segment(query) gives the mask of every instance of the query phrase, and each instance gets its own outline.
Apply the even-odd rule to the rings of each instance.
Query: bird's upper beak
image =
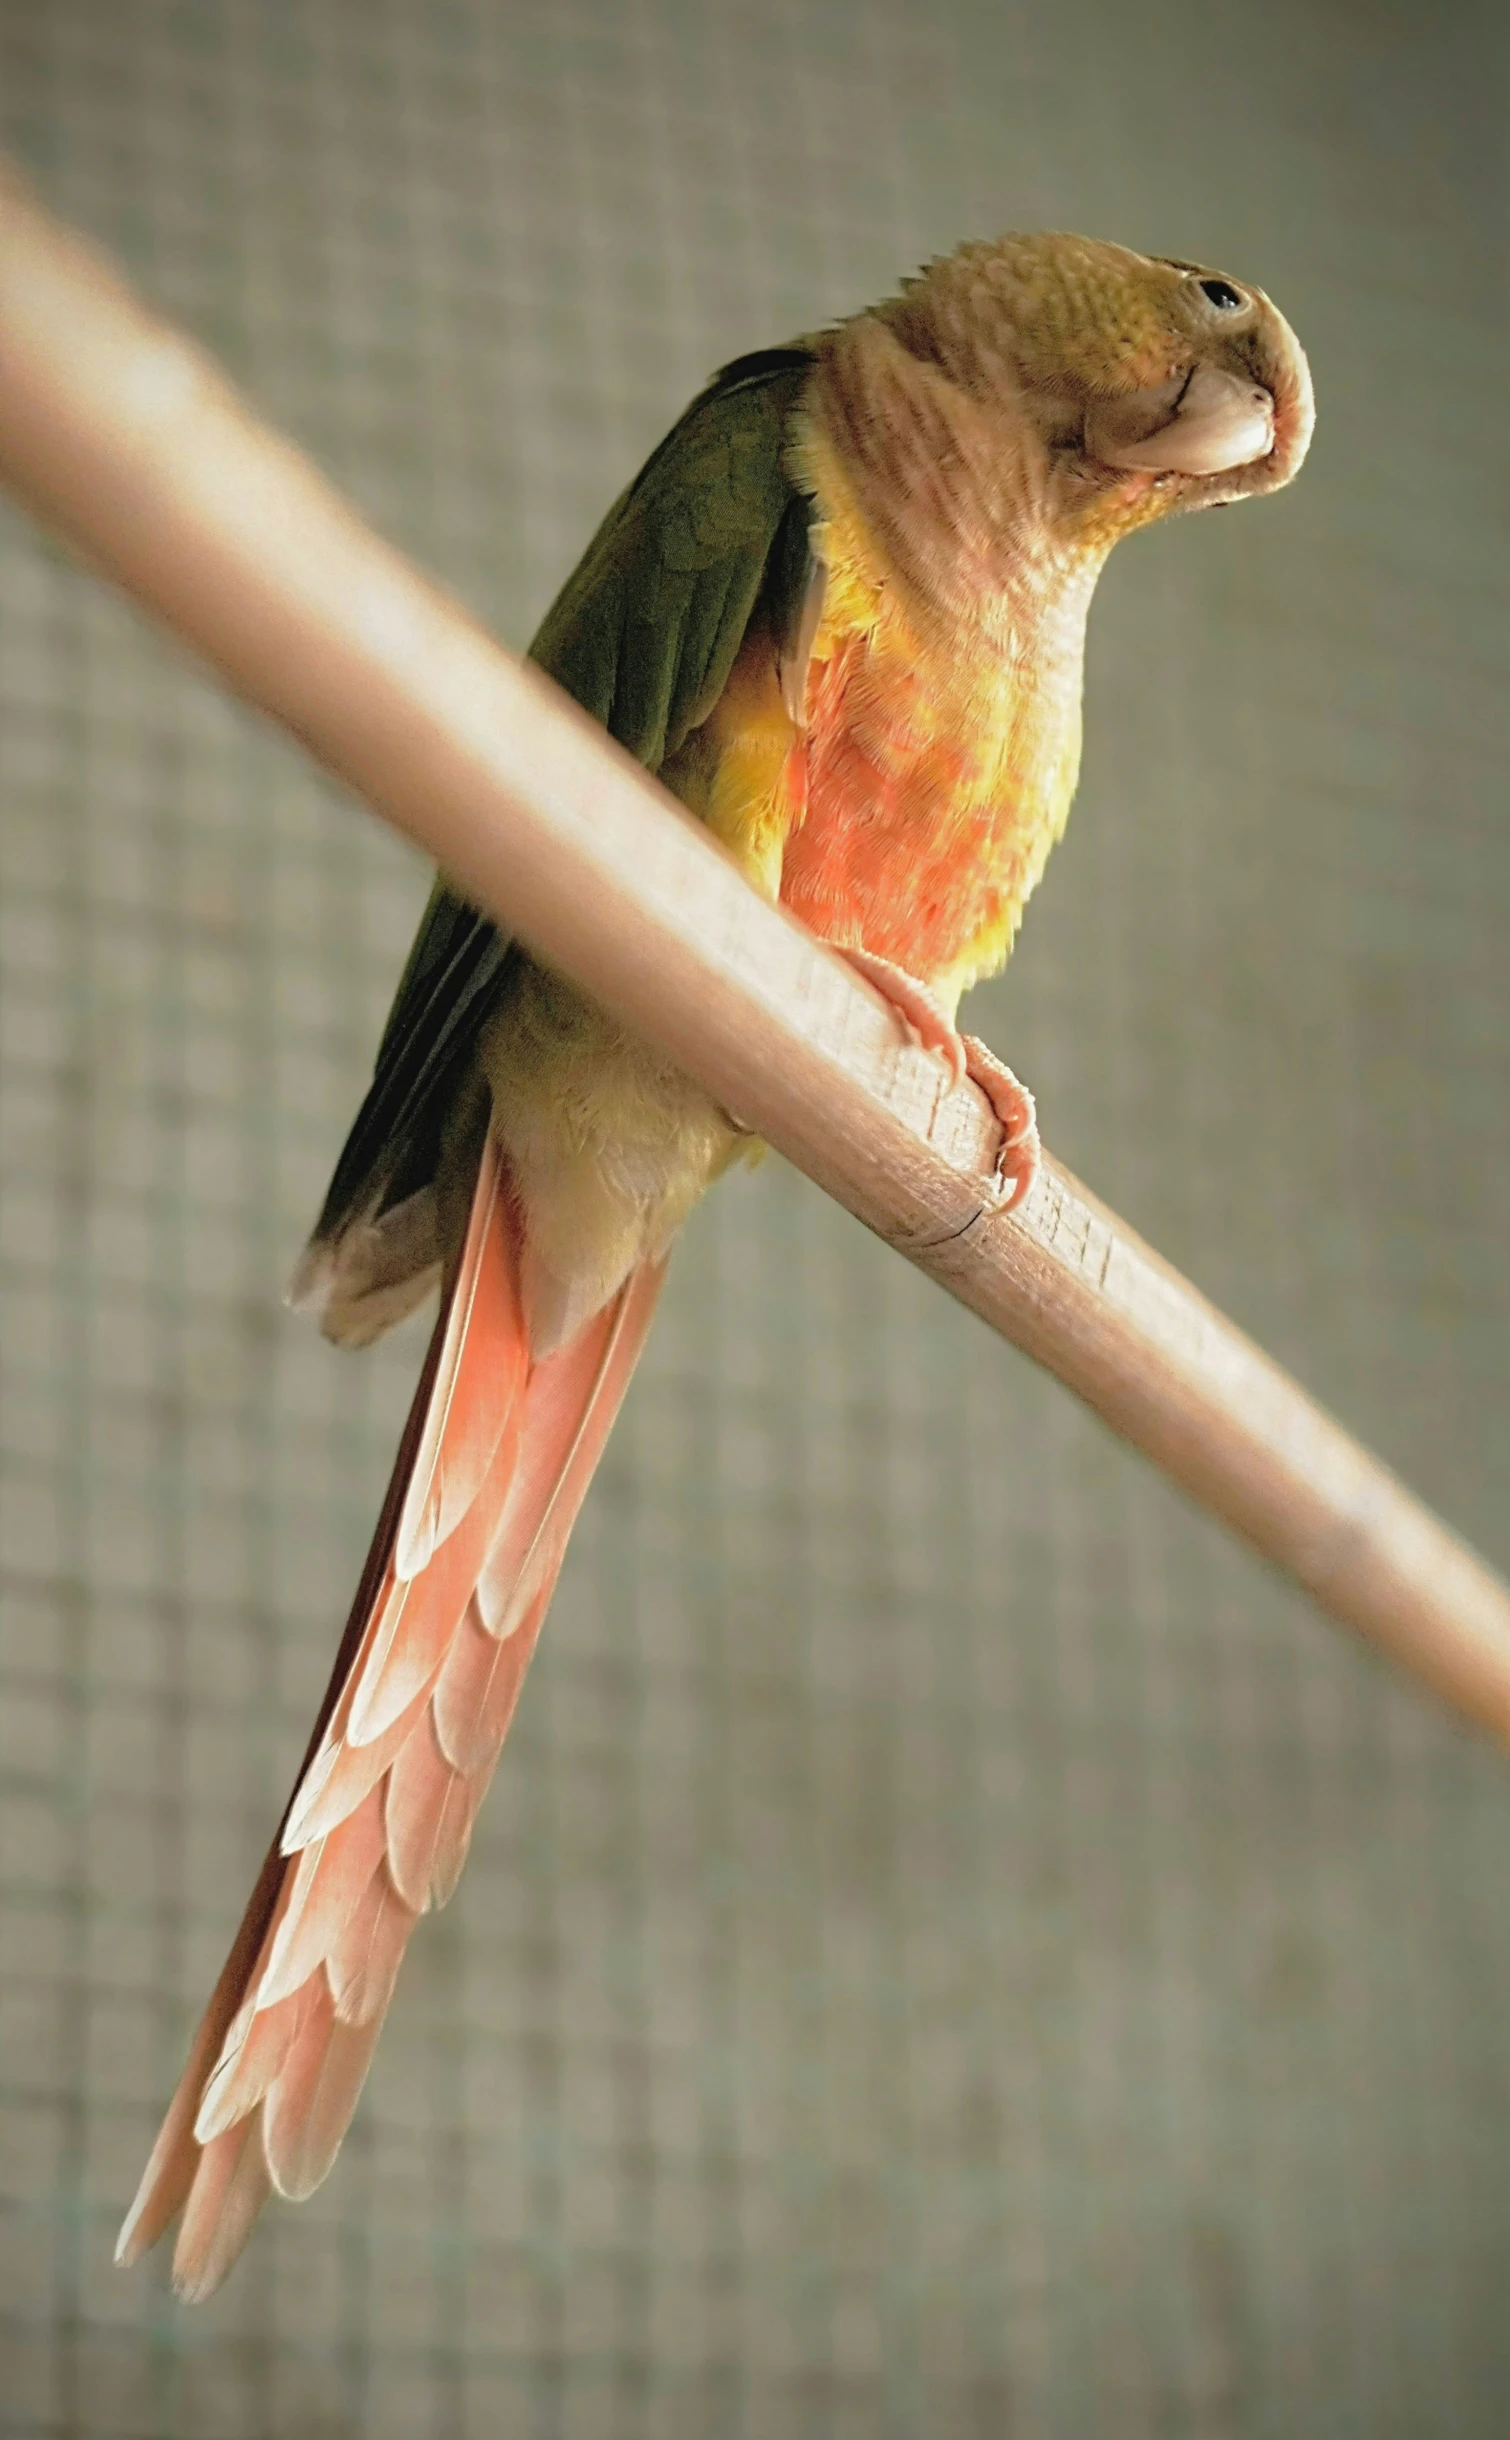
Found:
[[[1162,384],[1116,399],[1096,401],[1086,419],[1084,445],[1087,455],[1116,470],[1178,473],[1199,478],[1216,475],[1267,457],[1274,445],[1275,409],[1271,392],[1250,378],[1206,364]]]

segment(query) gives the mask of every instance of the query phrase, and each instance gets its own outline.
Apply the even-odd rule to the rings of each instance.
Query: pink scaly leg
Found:
[[[991,1188],[1000,1208],[1010,1211],[1020,1205],[1030,1190],[1042,1161],[1033,1095],[978,1037],[960,1035],[931,988],[892,961],[860,948],[843,948],[838,953],[881,993],[925,1049],[936,1052],[946,1062],[954,1086],[969,1078],[985,1095],[1004,1132]]]

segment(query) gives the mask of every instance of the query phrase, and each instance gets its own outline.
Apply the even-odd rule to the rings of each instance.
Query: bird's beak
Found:
[[[1274,402],[1269,392],[1251,379],[1204,364],[1190,374],[1119,399],[1098,401],[1087,416],[1084,444],[1087,455],[1116,470],[1180,473],[1198,477],[1219,474],[1268,456],[1274,445]]]

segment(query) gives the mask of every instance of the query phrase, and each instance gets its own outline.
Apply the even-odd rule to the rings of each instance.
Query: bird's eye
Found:
[[[1198,283],[1200,290],[1211,305],[1221,312],[1229,313],[1242,310],[1248,301],[1230,282],[1219,278],[1203,278]]]

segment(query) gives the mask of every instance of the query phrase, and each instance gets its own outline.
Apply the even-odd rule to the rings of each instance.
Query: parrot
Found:
[[[1086,619],[1097,577],[1116,541],[1169,515],[1273,492],[1299,470],[1315,418],[1308,363],[1290,327],[1262,290],[1205,266],[1059,232],[969,242],[929,262],[879,305],[729,363],[703,388],[613,506],[537,631],[530,657],[719,840],[755,889],[780,904],[877,987],[908,1034],[983,1089],[1002,1127],[992,1197],[1008,1211],[1030,1190],[1040,1156],[1032,1095],[955,1017],[965,989],[1002,968],[1077,786]],[[439,1314],[309,1750],[121,2233],[116,2260],[131,2264],[179,2219],[172,2279],[183,2299],[207,2297],[230,2269],[268,2197],[306,2198],[329,2171],[355,2108],[411,1932],[454,1891],[577,1514],[653,1316],[674,1237],[711,1182],[751,1149],[751,1137],[706,1092],[447,886],[440,876],[423,915],[360,1106],[289,1293],[339,1345],[363,1346],[439,1291]]]

